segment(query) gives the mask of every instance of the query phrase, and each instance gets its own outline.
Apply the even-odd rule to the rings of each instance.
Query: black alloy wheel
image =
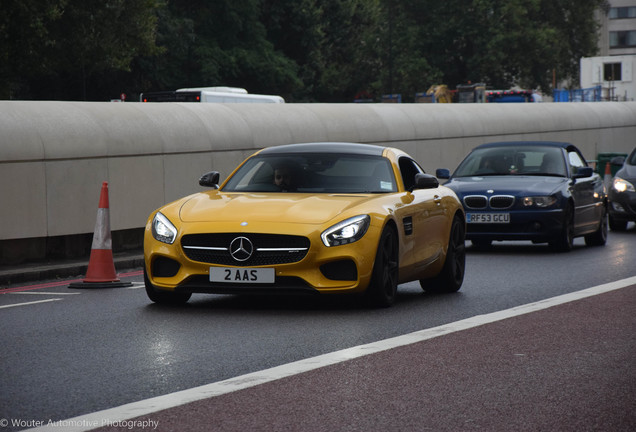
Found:
[[[465,237],[465,225],[463,220],[460,216],[455,216],[452,223],[448,244],[445,262],[441,272],[435,277],[430,279],[420,280],[420,284],[423,290],[430,293],[451,293],[456,292],[460,289],[464,279],[466,254]]]
[[[585,236],[585,242],[587,246],[603,246],[606,244],[608,233],[608,215],[607,206],[603,205],[601,217],[599,221],[599,225],[598,229],[594,232]]]
[[[379,307],[389,307],[394,303],[397,291],[398,279],[398,272],[399,246],[396,232],[392,227],[386,226],[381,235],[377,250],[370,284],[367,290],[367,294],[372,305]]]
[[[574,214],[573,205],[569,202],[564,212],[564,216],[562,228],[557,238],[548,244],[555,250],[561,252],[568,252],[573,249],[574,235]]]

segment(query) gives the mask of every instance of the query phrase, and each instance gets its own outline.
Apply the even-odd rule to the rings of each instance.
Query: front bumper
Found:
[[[563,222],[564,218],[562,209],[542,210],[533,209],[532,211],[520,211],[516,210],[505,212],[510,214],[510,223],[467,223],[466,239],[471,240],[489,240],[493,241],[516,240],[529,240],[538,243],[544,243],[552,240],[559,235],[563,228]],[[467,213],[475,213],[475,210],[466,209]],[[490,213],[485,211],[479,211],[479,213]],[[501,212],[489,212],[492,213],[503,213]]]
[[[636,221],[636,192],[617,192],[611,189],[609,196],[610,203],[609,210],[610,217],[615,220],[630,221]]]
[[[318,234],[308,235],[309,247],[303,258],[296,262],[261,265],[254,263],[232,265],[228,262],[218,263],[199,261],[205,259],[184,250],[180,237],[172,246],[155,240],[150,230],[146,230],[144,242],[144,256],[148,280],[156,290],[181,292],[223,294],[308,293],[352,293],[364,291],[370,282],[379,233],[372,225],[362,239],[350,244],[331,247],[324,246]],[[221,267],[242,270],[252,268],[275,268],[275,283],[241,283],[233,282],[223,283],[210,281],[210,267]],[[248,237],[250,233],[240,233]]]

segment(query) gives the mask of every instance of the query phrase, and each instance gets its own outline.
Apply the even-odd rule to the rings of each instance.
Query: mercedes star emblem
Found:
[[[254,249],[253,245],[249,239],[245,237],[236,237],[230,244],[230,253],[233,258],[237,261],[245,261],[249,259],[252,255]]]

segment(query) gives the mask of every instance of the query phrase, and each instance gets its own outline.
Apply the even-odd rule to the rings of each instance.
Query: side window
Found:
[[[402,178],[404,185],[406,190],[411,190],[415,183],[415,174],[424,172],[419,166],[416,162],[411,159],[406,157],[399,158],[399,165]]]

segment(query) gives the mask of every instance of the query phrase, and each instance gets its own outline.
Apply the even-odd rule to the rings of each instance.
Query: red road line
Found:
[[[58,281],[40,284],[17,287],[4,289],[0,289],[0,293],[9,293],[14,292],[34,290],[38,289],[55,287],[67,285],[74,282],[81,282],[83,279],[76,279],[72,280]],[[143,274],[143,270],[139,270],[131,272],[122,273],[117,276],[124,277],[131,277],[138,276]]]

